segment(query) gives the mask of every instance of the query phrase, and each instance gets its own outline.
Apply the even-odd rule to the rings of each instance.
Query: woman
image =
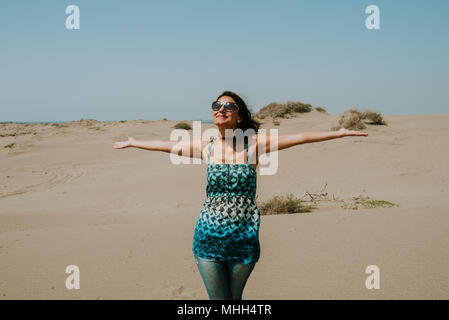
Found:
[[[248,278],[260,256],[259,236],[260,214],[255,200],[258,157],[264,152],[270,152],[270,136],[258,133],[260,124],[252,118],[251,113],[242,98],[230,91],[225,91],[212,103],[213,121],[218,129],[218,136],[208,140],[182,142],[158,141],[137,141],[131,138],[124,142],[117,142],[112,147],[117,148],[133,147],[175,153],[182,156],[182,150],[189,150],[189,156],[207,158],[208,163],[206,197],[195,228],[192,249],[196,263],[210,299],[241,300],[244,287]],[[277,148],[272,151],[285,149],[300,144],[321,141],[348,136],[367,136],[367,133],[342,128],[338,131],[326,132],[307,132],[277,136]],[[239,143],[238,135],[244,133],[244,147]],[[238,162],[233,161],[240,158]]]

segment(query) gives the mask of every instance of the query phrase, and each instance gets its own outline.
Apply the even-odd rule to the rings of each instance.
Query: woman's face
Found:
[[[215,125],[219,126],[223,126],[226,128],[235,128],[237,124],[237,121],[241,120],[240,119],[240,115],[238,113],[238,106],[236,109],[232,110],[226,110],[224,109],[224,105],[222,105],[219,111],[213,111],[213,121]],[[231,97],[226,96],[222,96],[217,100],[223,104],[225,104],[228,102],[236,103],[234,99]]]

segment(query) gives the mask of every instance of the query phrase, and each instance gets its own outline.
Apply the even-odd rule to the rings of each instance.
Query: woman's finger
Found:
[[[125,144],[128,142],[117,142],[113,144],[114,149],[115,148],[119,148],[117,149],[122,148],[127,145]]]
[[[361,136],[359,135],[367,136],[368,134],[364,132],[358,131],[354,131],[352,132],[356,135],[358,135]]]
[[[340,129],[340,130],[344,135],[349,136],[347,135],[354,136],[368,136],[368,133],[366,133],[361,131],[351,130],[344,128]]]

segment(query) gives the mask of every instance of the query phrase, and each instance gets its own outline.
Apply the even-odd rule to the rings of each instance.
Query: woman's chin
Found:
[[[228,119],[220,117],[218,118],[216,118],[215,121],[216,124],[223,124],[228,122]]]

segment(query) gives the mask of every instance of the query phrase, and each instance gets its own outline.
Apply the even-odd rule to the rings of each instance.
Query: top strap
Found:
[[[246,137],[245,145],[246,149],[247,159],[246,164],[250,163],[249,162],[249,152],[248,141],[248,137],[246,136],[245,135],[244,140]]]
[[[215,139],[215,137],[213,137],[209,145],[208,152],[208,159],[207,157],[208,161],[208,165],[210,162],[210,157],[211,147]]]
[[[214,142],[216,137],[213,137],[210,143],[209,143],[207,159],[208,160],[208,164],[210,164],[210,157],[211,149],[213,142]],[[249,162],[249,150],[247,137],[245,135],[244,140],[246,137],[245,144],[247,158],[246,163],[247,165]]]

